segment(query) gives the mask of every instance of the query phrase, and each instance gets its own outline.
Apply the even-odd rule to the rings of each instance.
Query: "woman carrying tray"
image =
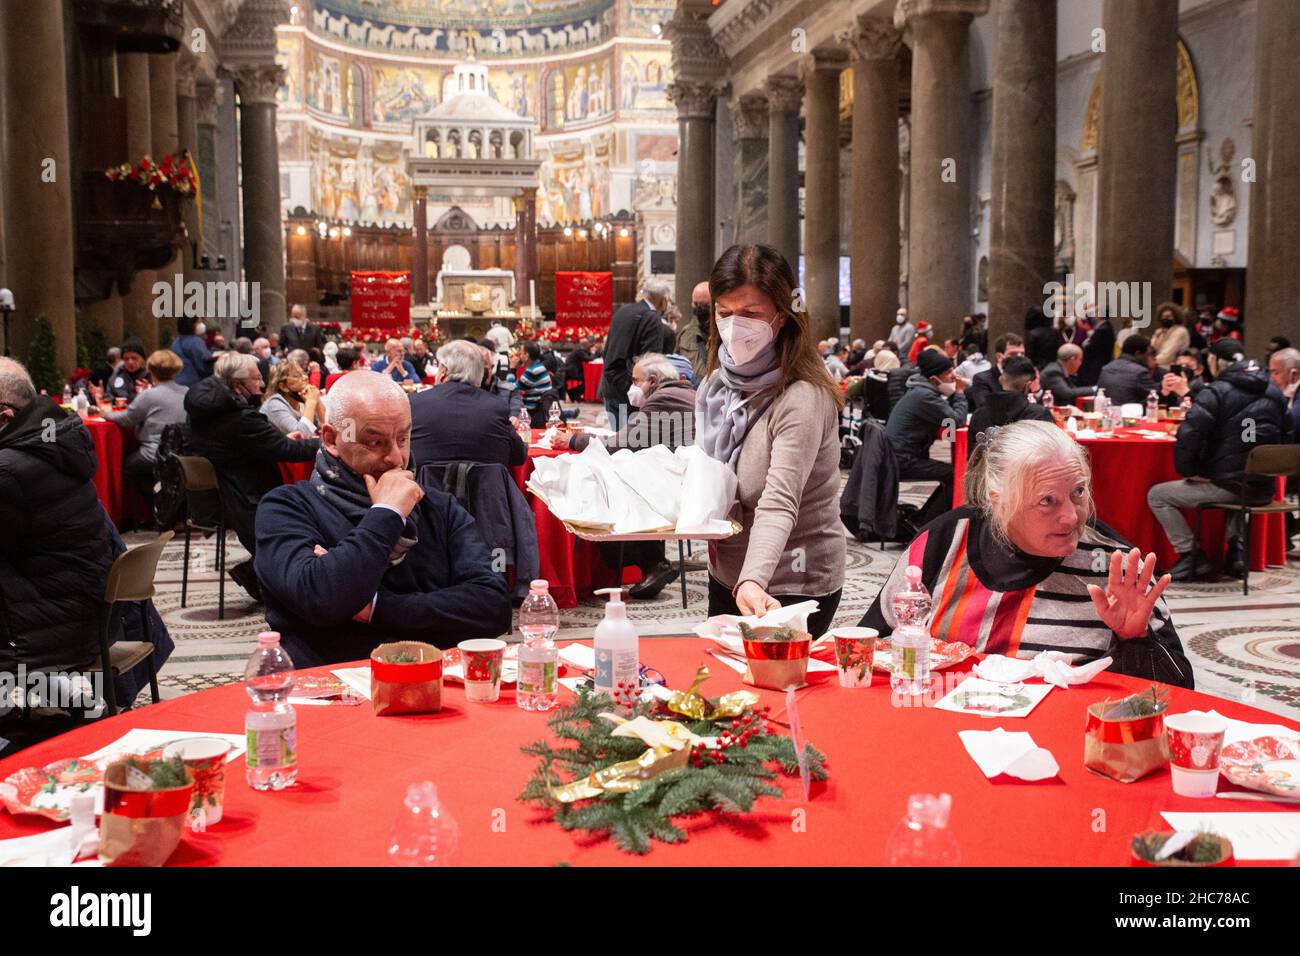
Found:
[[[846,556],[845,539],[838,508],[839,412],[844,400],[818,355],[792,268],[775,248],[763,245],[735,245],[722,254],[708,280],[714,312],[709,322],[707,372],[696,397],[696,443],[714,459],[727,463],[738,475],[738,489],[731,515],[743,528],[739,534],[709,545],[709,614],[762,614],[781,606],[813,599],[821,606],[808,620],[808,631],[818,636],[828,628],[841,598]]]

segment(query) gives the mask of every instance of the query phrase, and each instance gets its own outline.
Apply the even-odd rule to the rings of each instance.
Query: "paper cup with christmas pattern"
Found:
[[[503,664],[506,642],[498,639],[473,639],[460,642],[457,646],[461,653],[467,701],[475,702],[496,702],[499,698]]]
[[[839,681],[839,686],[849,688],[870,687],[872,682],[875,644],[879,635],[876,629],[862,627],[842,627],[832,630]]]
[[[219,822],[223,815],[226,758],[233,746],[227,740],[217,737],[193,737],[175,741],[167,745],[162,752],[164,757],[180,756],[193,777],[194,786],[190,810],[190,827],[199,832]]]
[[[1219,772],[1219,757],[1223,747],[1227,724],[1225,719],[1217,716],[1194,712],[1165,716],[1164,721],[1170,758],[1173,790],[1177,795],[1200,798],[1213,797],[1216,791]]]

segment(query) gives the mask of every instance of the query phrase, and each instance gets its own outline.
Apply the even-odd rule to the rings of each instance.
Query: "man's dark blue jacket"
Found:
[[[465,382],[449,381],[410,397],[412,424],[410,454],[416,468],[429,463],[463,461],[500,464],[506,467],[522,465],[527,458],[528,448],[510,424],[507,403],[501,398]]]
[[[491,568],[491,556],[471,517],[450,495],[425,483],[425,496],[415,508],[419,541],[400,564],[390,567],[387,560],[405,525],[400,516],[386,508],[371,508],[355,526],[305,481],[275,489],[264,496],[258,508],[256,568],[265,599],[267,619],[299,668],[367,658],[376,645],[394,640],[421,640],[447,649],[466,639],[496,637],[510,630],[512,613],[503,575]],[[378,593],[370,623],[352,620]],[[313,554],[316,544],[328,551],[323,557]]]

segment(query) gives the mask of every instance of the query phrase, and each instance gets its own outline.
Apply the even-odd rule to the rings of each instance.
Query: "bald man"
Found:
[[[492,558],[469,513],[437,486],[419,484],[409,470],[411,408],[404,390],[389,377],[358,369],[335,382],[311,480],[279,488],[266,495],[258,508],[256,569],[263,588],[268,623],[277,631],[297,666],[308,667],[367,658],[376,645],[393,640],[421,640],[448,648],[467,638],[491,638],[511,630],[511,609],[504,572],[493,571]]]
[[[1040,383],[1043,390],[1051,392],[1056,405],[1063,406],[1073,404],[1078,397],[1094,395],[1096,391],[1095,386],[1079,386],[1076,376],[1083,362],[1084,353],[1081,346],[1071,343],[1060,345],[1056,354],[1056,360],[1043,367],[1040,373]]]
[[[707,347],[710,330],[711,312],[711,298],[708,282],[704,281],[699,283],[693,288],[691,298],[692,311],[689,317],[683,316],[678,332],[677,345],[677,353],[688,359],[697,379],[703,379],[708,361]]]

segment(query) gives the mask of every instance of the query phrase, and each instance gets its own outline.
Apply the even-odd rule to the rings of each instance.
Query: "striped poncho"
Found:
[[[1145,637],[1121,640],[1098,617],[1086,585],[1105,585],[1112,551],[1132,548],[1103,524],[1090,522],[1074,552],[1062,559],[1031,556],[997,540],[978,509],[963,507],[947,513],[925,526],[901,558],[860,624],[889,634],[895,625],[893,598],[904,585],[907,565],[921,566],[923,581],[934,600],[930,624],[932,637],[967,643],[980,652],[1027,658],[1046,650],[1069,653],[1077,663],[1109,655],[1115,658],[1112,671],[1191,688],[1192,672],[1164,600],[1156,601]]]

